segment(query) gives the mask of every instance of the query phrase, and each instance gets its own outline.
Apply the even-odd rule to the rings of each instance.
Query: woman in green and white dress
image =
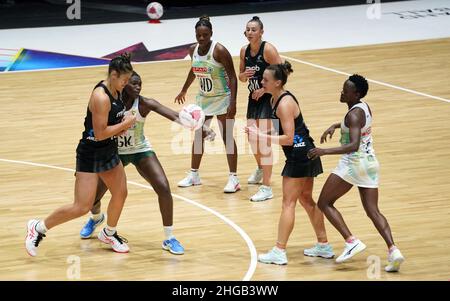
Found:
[[[341,146],[327,149],[315,148],[309,151],[308,155],[312,160],[324,155],[342,154],[339,164],[328,178],[322,189],[318,202],[319,207],[333,225],[340,233],[345,240],[345,248],[342,254],[335,260],[339,263],[346,261],[366,248],[365,244],[351,233],[338,210],[334,207],[334,203],[354,186],[358,187],[362,203],[367,215],[372,221],[378,231],[383,238],[388,248],[388,265],[384,268],[388,272],[397,272],[405,259],[394,243],[391,230],[388,222],[378,207],[378,182],[379,164],[373,148],[372,129],[372,113],[367,103],[360,100],[366,96],[368,89],[368,81],[363,77],[354,73],[344,83],[339,102],[347,104],[349,109],[342,122],[334,124],[324,132],[321,138],[321,143],[325,142],[328,136],[332,137],[336,128],[341,128]]]
[[[232,193],[237,191],[241,188],[236,174],[237,168],[237,148],[233,135],[234,119],[236,112],[237,79],[231,55],[224,46],[211,39],[212,35],[212,25],[208,17],[202,16],[195,26],[197,43],[191,46],[190,51],[190,55],[192,59],[192,65],[186,80],[182,89],[174,100],[180,104],[185,102],[185,94],[196,77],[199,82],[199,91],[195,102],[202,108],[206,116],[205,124],[209,125],[213,117],[216,116],[225,146],[229,170],[229,178],[223,192]],[[198,130],[195,134],[192,150],[191,165],[191,169],[188,173],[187,177],[178,183],[178,187],[187,187],[201,184],[198,168],[199,169],[204,150],[202,135],[202,131]]]

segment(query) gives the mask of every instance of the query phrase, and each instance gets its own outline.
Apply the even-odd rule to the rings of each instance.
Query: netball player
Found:
[[[56,226],[86,214],[91,208],[94,203],[99,180],[103,181],[111,193],[111,199],[109,203],[107,225],[98,235],[98,239],[105,243],[110,244],[113,250],[120,253],[125,253],[129,251],[126,241],[117,234],[116,228],[127,194],[126,177],[123,166],[118,155],[117,140],[115,136],[131,127],[136,120],[136,115],[124,115],[125,108],[121,98],[121,92],[127,83],[133,71],[129,56],[125,54],[110,61],[107,79],[99,82],[95,87],[91,95],[84,124],[84,131],[77,148],[76,173],[74,203],[59,208],[43,220],[31,219],[27,225],[27,235],[25,241],[26,249],[29,255],[36,256],[39,244],[48,230]]]
[[[136,121],[135,125],[118,138],[118,148],[120,160],[124,166],[132,163],[141,176],[153,187],[158,196],[158,200],[163,223],[165,238],[162,245],[163,249],[170,251],[173,254],[179,255],[185,252],[183,247],[173,234],[173,201],[169,184],[164,171],[149,141],[144,134],[144,126],[146,118],[151,111],[153,111],[170,120],[179,122],[178,113],[150,98],[146,98],[140,95],[142,87],[142,81],[140,76],[134,71],[129,82],[124,88],[123,97],[124,104],[127,112],[136,113]],[[106,192],[107,188],[103,182],[99,181],[97,192],[96,201],[91,211],[92,215],[82,229],[79,235],[83,238],[89,238],[97,226],[103,222],[105,216],[101,211],[101,199]],[[213,138],[215,134],[209,128],[205,127],[206,136]]]
[[[375,155],[371,131],[372,123],[372,113],[367,103],[360,100],[366,96],[368,89],[368,81],[363,77],[356,74],[349,77],[344,83],[339,102],[346,103],[349,109],[342,122],[334,124],[324,132],[321,138],[321,143],[327,140],[327,136],[332,137],[336,128],[341,128],[341,146],[327,149],[315,148],[308,153],[311,159],[317,159],[322,155],[343,154],[337,167],[329,177],[323,187],[319,198],[318,205],[328,219],[340,233],[345,240],[345,248],[343,252],[335,261],[344,262],[365,249],[366,245],[354,236],[352,234],[345,223],[339,211],[334,207],[334,203],[354,186],[358,187],[359,192],[364,209],[387,244],[389,254],[388,258],[389,264],[384,268],[388,272],[398,271],[404,259],[399,249],[395,246],[389,224],[378,208],[378,178],[379,164]]]
[[[274,123],[279,135],[269,135],[257,128],[255,124],[246,127],[246,131],[249,135],[249,139],[255,139],[262,138],[281,145],[285,155],[286,161],[282,174],[283,178],[282,185],[283,195],[282,210],[278,226],[278,236],[276,244],[269,252],[258,256],[258,260],[263,263],[270,263],[282,265],[288,263],[286,252],[287,243],[294,226],[295,218],[295,208],[298,200],[307,212],[316,234],[318,242],[313,248],[304,250],[304,254],[310,256],[318,256],[326,258],[334,257],[333,250],[327,239],[323,215],[312,198],[314,177],[322,173],[321,160],[311,160],[307,158],[307,152],[314,147],[313,140],[310,136],[297,100],[294,95],[284,89],[289,74],[293,71],[289,62],[284,63],[268,66],[263,74],[262,84],[264,91],[271,94],[272,119],[279,121]]]
[[[270,105],[271,95],[264,90],[261,84],[262,77],[266,67],[272,64],[280,64],[282,61],[275,47],[271,44],[262,40],[263,31],[263,24],[259,17],[255,16],[246,24],[246,29],[244,33],[249,42],[249,44],[241,48],[240,55],[240,67],[239,80],[243,82],[248,82],[248,87],[249,93],[247,111],[247,125],[256,124],[257,127],[270,130],[272,109]],[[248,184],[259,184],[262,179],[262,184],[259,188],[258,192],[249,199],[256,202],[264,201],[273,197],[273,193],[270,184],[272,170],[273,158],[270,141],[258,140],[260,141],[250,141],[251,147],[258,165],[256,170],[248,179]]]
[[[205,124],[209,125],[213,117],[216,115],[226,150],[229,169],[229,176],[228,181],[224,189],[225,193],[232,193],[240,190],[240,184],[236,173],[237,169],[237,161],[238,157],[236,144],[233,135],[234,120],[236,112],[236,104],[237,80],[231,55],[225,47],[219,43],[211,39],[213,34],[212,25],[208,17],[202,16],[196,24],[195,28],[197,43],[191,46],[189,53],[192,59],[192,66],[189,71],[187,78],[181,91],[174,100],[179,103],[184,103],[186,92],[196,77],[199,81],[200,88],[196,100],[197,104],[202,108],[206,116]],[[198,169],[200,165],[204,150],[202,135],[202,130],[196,131],[192,150],[191,165],[191,169],[188,173],[187,177],[178,183],[178,187],[188,187],[194,185],[200,185],[201,182]]]

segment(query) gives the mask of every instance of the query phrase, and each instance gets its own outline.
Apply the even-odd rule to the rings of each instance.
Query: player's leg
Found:
[[[384,215],[379,211],[378,204],[378,188],[368,188],[358,187],[362,202],[364,208],[368,217],[370,218],[378,231],[383,238],[388,248],[388,259],[389,263],[385,270],[389,272],[395,272],[399,270],[401,263],[405,260],[399,249],[395,246],[390,227],[388,222]]]
[[[233,132],[235,120],[233,119],[227,119],[227,113],[222,115],[218,115],[217,118],[220,132],[225,146],[227,158],[229,169],[229,175],[227,184],[224,188],[224,192],[231,193],[235,192],[240,190],[240,185],[239,180],[237,176],[237,163],[238,157],[237,148],[234,137]]]
[[[103,223],[105,219],[105,214],[101,212],[101,200],[108,189],[101,179],[99,178],[97,186],[97,190],[94,204],[91,210],[91,215],[86,223],[85,223],[80,232],[80,237],[84,239],[90,238],[97,226]]]
[[[47,231],[56,226],[86,214],[91,208],[93,204],[96,192],[98,179],[98,175],[94,173],[78,172],[76,174],[74,200],[72,204],[65,205],[57,209],[44,220],[30,220],[27,225],[27,235],[25,243],[28,254],[32,256],[37,256],[37,247]]]
[[[286,248],[289,237],[293,229],[295,222],[295,209],[297,201],[300,195],[304,180],[301,178],[297,178],[283,177],[283,190],[282,209],[278,225],[278,235],[276,245],[269,252],[258,256],[258,260],[264,263],[287,264]]]
[[[345,240],[345,247],[343,253],[335,261],[340,263],[347,260],[364,250],[367,247],[361,241],[352,235],[339,211],[334,207],[334,203],[351,189],[353,185],[345,181],[335,174],[331,174],[324,185],[320,194],[318,202],[318,206],[327,218],[340,233]]]
[[[304,250],[304,255],[316,257],[330,258],[334,258],[334,253],[332,248],[328,241],[324,223],[324,216],[313,199],[312,194],[313,190],[314,178],[310,176],[309,178],[305,178],[299,199],[300,203],[307,213],[316,235],[317,239],[317,243],[314,247]]]
[[[198,170],[200,166],[201,161],[204,151],[204,140],[202,128],[195,131],[194,139],[192,147],[191,160],[191,168],[186,177],[178,183],[178,187],[187,187],[195,185],[201,185],[201,181]],[[213,117],[214,116],[206,116],[205,121],[205,125],[209,126]]]
[[[252,147],[256,147],[257,156],[259,159],[259,164],[257,170],[253,173],[249,179],[249,182],[255,183],[259,183],[262,178],[262,184],[259,188],[256,194],[250,197],[250,200],[255,202],[264,201],[273,198],[273,192],[271,186],[271,180],[273,161],[273,157],[271,145],[271,141],[268,139],[258,139],[252,143],[257,145]],[[270,119],[260,119],[256,120],[257,127],[263,132],[267,132],[271,130],[272,126],[272,123]]]
[[[158,201],[162,219],[165,236],[165,240],[163,242],[163,249],[170,251],[171,253],[179,255],[184,253],[184,249],[180,243],[173,234],[173,200],[168,180],[164,171],[155,153],[149,152],[150,155],[143,158],[137,163],[136,168],[139,173],[154,189],[158,196]]]
[[[111,194],[111,198],[107,210],[107,224],[98,235],[99,240],[105,243],[110,244],[115,252],[124,253],[128,252],[129,250],[126,239],[120,237],[117,233],[116,227],[122,211],[127,194],[126,175],[122,164],[119,160],[119,164],[113,168],[107,171],[99,173],[99,176],[108,188]]]

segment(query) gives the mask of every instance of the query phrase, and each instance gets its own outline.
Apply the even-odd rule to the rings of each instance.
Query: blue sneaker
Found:
[[[184,249],[180,242],[174,237],[169,240],[164,240],[162,246],[163,249],[168,251],[173,254],[177,255],[181,255],[184,254]]]
[[[95,229],[98,225],[102,224],[105,219],[105,216],[102,212],[102,216],[101,219],[96,222],[90,217],[88,221],[83,227],[80,232],[80,234],[81,238],[86,239],[91,237]]]

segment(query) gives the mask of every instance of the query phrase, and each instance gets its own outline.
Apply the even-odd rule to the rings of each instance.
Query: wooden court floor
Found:
[[[38,257],[30,258],[24,250],[25,223],[31,218],[43,218],[56,208],[73,200],[74,172],[50,167],[75,168],[75,147],[80,137],[89,94],[93,86],[106,75],[106,67],[22,73],[0,74],[0,102],[3,116],[0,120],[0,234],[3,242],[0,251],[0,280],[65,280],[73,278],[83,280],[240,280],[247,276],[254,280],[450,280],[450,103],[372,83],[366,100],[371,106],[374,116],[374,146],[381,165],[380,208],[389,220],[395,240],[407,259],[399,274],[387,274],[383,270],[387,257],[384,243],[363,211],[357,190],[353,190],[336,203],[352,231],[368,245],[366,251],[348,263],[338,265],[332,260],[303,257],[302,250],[316,242],[306,214],[301,206],[297,207],[296,224],[288,245],[288,266],[258,265],[253,269],[249,246],[240,233],[215,212],[222,214],[246,233],[258,252],[265,252],[274,245],[281,204],[281,171],[283,158],[279,148],[275,152],[279,159],[275,166],[273,179],[274,199],[260,203],[250,203],[249,198],[258,188],[254,185],[246,185],[246,179],[256,166],[245,140],[243,130],[247,94],[245,84],[239,83],[237,119],[235,133],[240,153],[238,171],[243,190],[235,194],[223,194],[228,171],[220,139],[208,146],[201,167],[202,186],[182,189],[175,185],[184,176],[190,165],[190,134],[153,113],[148,118],[145,130],[153,145],[169,179],[173,193],[188,199],[174,198],[174,218],[175,234],[187,249],[184,256],[174,256],[162,250],[163,230],[155,193],[145,187],[129,184],[129,195],[119,224],[120,234],[129,239],[130,254],[115,254],[96,239],[80,240],[78,233],[86,218],[76,219],[51,230],[41,244]],[[433,40],[314,51],[283,53],[289,57],[350,73],[357,72],[369,78],[450,100],[450,39]],[[330,124],[341,120],[347,108],[339,102],[339,94],[346,76],[293,61],[294,71],[286,87],[299,98],[305,119],[316,141]],[[188,60],[134,65],[144,80],[143,95],[152,97],[177,110],[181,107],[172,102],[183,85],[189,66]],[[326,178],[338,160],[338,156],[329,156],[322,159],[325,173],[316,179],[314,193],[316,199]],[[326,221],[329,239],[337,253],[342,252],[343,242],[335,229]],[[147,184],[130,165],[127,170],[128,180],[140,184]],[[197,88],[195,83],[189,91],[188,98],[192,103]],[[339,138],[337,134],[328,146],[337,145]],[[24,165],[23,161],[44,164],[40,166]],[[378,261],[382,270],[377,274]]]

